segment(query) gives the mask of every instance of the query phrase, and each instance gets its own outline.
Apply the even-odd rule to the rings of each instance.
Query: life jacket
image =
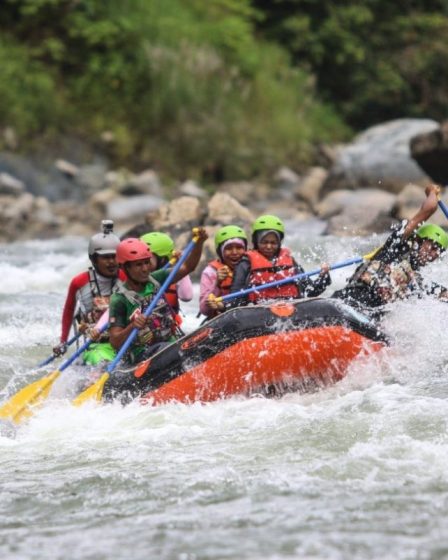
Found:
[[[362,288],[368,287],[374,290],[382,302],[384,304],[407,298],[415,289],[421,289],[422,283],[422,278],[420,274],[413,269],[410,260],[406,256],[397,262],[388,263],[374,259],[363,264],[357,269],[349,282],[349,287]]]
[[[176,285],[177,284],[173,283],[168,288],[165,293],[165,298],[166,302],[170,305],[174,312],[178,313],[180,308],[179,302]]]
[[[118,278],[110,279],[109,286],[103,287],[103,291],[106,290],[107,294],[101,293],[100,281],[94,268],[90,267],[87,272],[88,276],[88,285],[80,290],[79,308],[75,318],[80,323],[85,323],[90,327],[94,327],[102,316],[104,312],[108,310],[110,301],[110,296],[116,289]],[[107,341],[109,337],[107,330],[100,337],[97,341],[100,342]]]
[[[219,282],[219,288],[221,292],[221,296],[224,296],[230,293],[230,288],[232,284],[233,273],[231,269],[230,272],[227,276],[223,281]],[[217,271],[227,265],[217,259],[215,259],[208,263],[209,265]]]
[[[281,280],[294,276],[297,272],[296,266],[289,250],[285,248],[281,248],[278,256],[271,261],[255,250],[250,250],[246,254],[249,259],[251,267],[251,271],[249,277],[249,287],[254,287]],[[256,303],[261,300],[283,298],[300,298],[300,289],[296,284],[291,283],[265,289],[258,293],[254,292],[248,295],[249,301]]]
[[[136,344],[142,346],[151,345],[160,342],[166,342],[176,335],[177,329],[177,324],[175,318],[171,309],[164,298],[160,298],[149,318],[148,324],[144,328],[139,330],[136,340]],[[154,288],[147,295],[143,295],[127,288],[124,283],[119,283],[116,291],[124,296],[131,304],[134,307],[142,312],[150,305],[161,285],[154,277],[150,276],[149,279]]]
[[[175,321],[179,327],[181,326],[183,321],[180,312],[180,306],[179,301],[176,284],[172,283],[168,288],[165,293],[164,297],[174,316]]]

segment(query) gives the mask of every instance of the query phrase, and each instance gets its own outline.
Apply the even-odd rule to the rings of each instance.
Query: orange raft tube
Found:
[[[143,403],[158,404],[174,401],[189,403],[197,401],[207,402],[236,395],[265,394],[281,394],[288,391],[305,391],[333,383],[343,378],[349,365],[355,358],[376,352],[386,344],[386,337],[367,316],[336,299],[311,299],[236,308],[225,312],[136,366],[116,371],[105,384],[103,398],[107,401],[119,399],[124,403],[139,397]]]

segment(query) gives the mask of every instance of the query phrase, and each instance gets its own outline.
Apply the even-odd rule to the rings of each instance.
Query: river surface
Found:
[[[448,559],[448,316],[446,304],[425,299],[396,304],[383,325],[392,338],[391,347],[361,363],[354,363],[344,381],[313,394],[289,394],[280,399],[234,398],[209,404],[122,407],[116,404],[75,408],[66,400],[49,401],[31,420],[16,430],[4,429],[0,436],[0,559],[93,559],[245,560]],[[69,280],[86,267],[86,238],[65,238],[0,246],[0,388],[2,401],[22,386],[44,374],[36,371],[36,364],[49,355],[59,333],[60,316]],[[380,242],[380,238],[342,239],[319,236],[319,224],[309,224],[286,240],[307,270],[324,260],[333,263],[368,252]],[[431,277],[448,285],[446,259],[427,270]],[[186,306],[185,326],[190,330],[196,325],[196,301]],[[336,271],[333,287],[340,287],[353,268]]]

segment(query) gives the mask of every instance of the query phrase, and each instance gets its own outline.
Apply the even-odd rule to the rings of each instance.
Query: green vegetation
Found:
[[[386,0],[333,1],[321,0],[5,0],[0,5],[0,127],[12,126],[20,136],[21,144],[32,146],[33,142],[52,141],[66,134],[80,137],[95,146],[106,131],[115,139],[108,149],[116,163],[149,166],[174,177],[195,177],[208,181],[267,175],[283,163],[299,169],[311,162],[318,143],[342,140],[354,129],[396,116],[445,117],[448,90],[443,69],[447,67],[448,48],[445,44],[448,20],[443,1],[390,2]]]

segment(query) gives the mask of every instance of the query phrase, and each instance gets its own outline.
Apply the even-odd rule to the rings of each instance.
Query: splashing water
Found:
[[[144,559],[157,558],[186,560],[201,559],[429,559],[448,558],[448,437],[448,346],[445,342],[448,324],[447,305],[428,298],[395,304],[383,325],[392,340],[391,347],[353,363],[345,380],[313,394],[289,394],[280,399],[236,398],[209,404],[173,404],[157,407],[106,405],[75,408],[63,399],[49,402],[25,425],[0,435],[0,554],[2,558]],[[87,265],[85,254],[86,240],[73,238],[0,247],[0,379],[3,397],[36,378],[35,365],[50,354],[59,334],[60,317],[69,279]],[[378,239],[343,239],[304,236],[301,232],[287,240],[306,269],[314,268],[322,261],[334,263],[367,252],[378,244]],[[448,285],[444,262],[431,265],[428,276]],[[186,330],[196,327],[196,301],[186,307]],[[340,287],[353,269],[341,269],[334,274],[332,290]]]

